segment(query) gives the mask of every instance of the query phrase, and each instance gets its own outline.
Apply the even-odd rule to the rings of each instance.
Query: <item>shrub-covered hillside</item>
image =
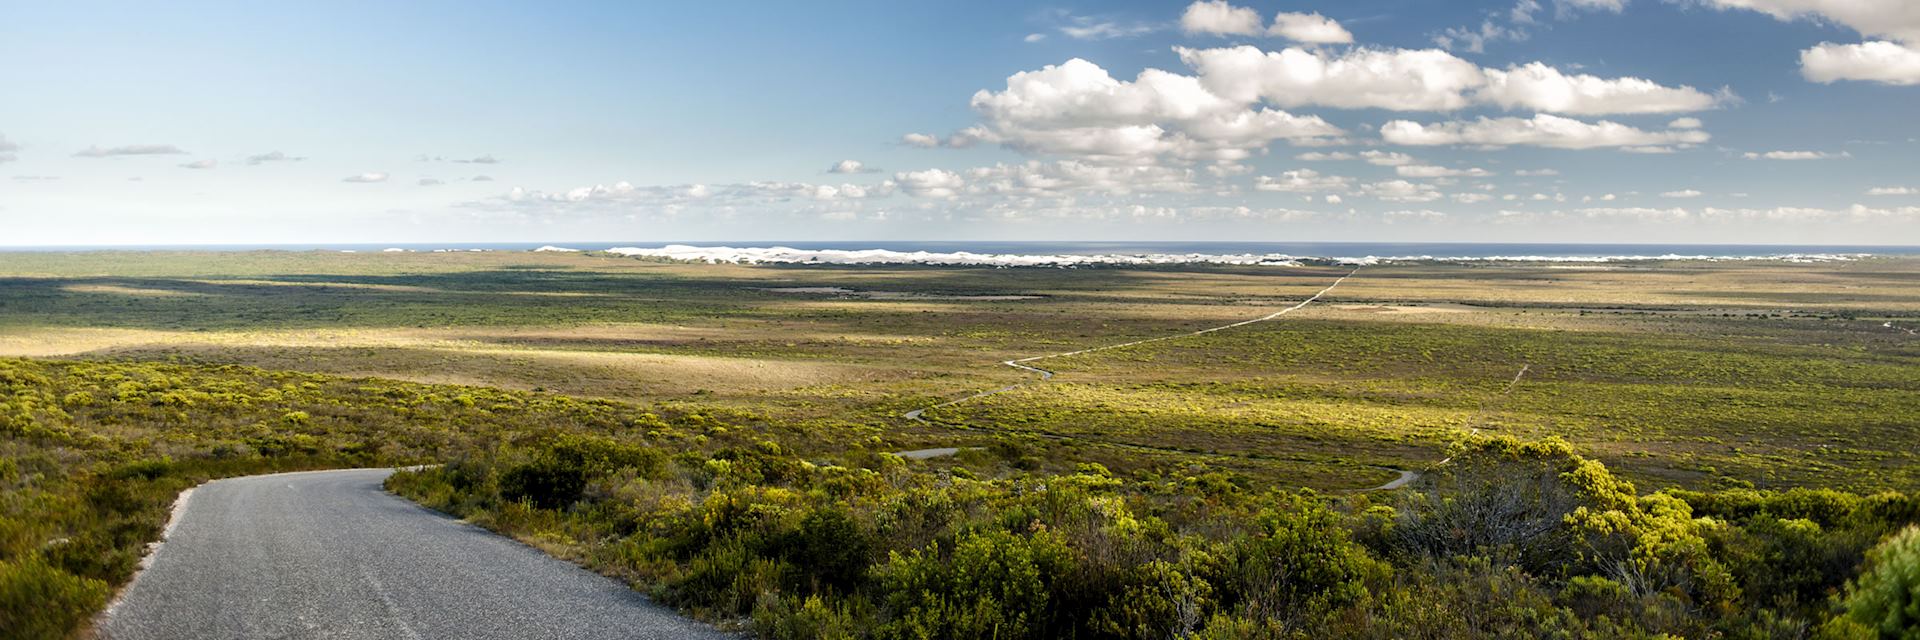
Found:
[[[1822,491],[1639,494],[1598,462],[1582,458],[1562,442],[1473,441],[1406,491],[1334,496],[1268,489],[1216,471],[1167,469],[1119,479],[1095,464],[1070,474],[919,472],[891,454],[812,460],[771,441],[675,456],[623,439],[569,434],[462,458],[447,466],[394,476],[391,489],[624,579],[708,620],[745,621],[766,638],[922,638],[1663,637],[1872,637],[1876,627],[1907,614],[1886,581],[1912,586],[1911,575],[1872,567],[1847,591],[1869,549],[1920,519],[1920,496],[1887,493],[1869,496]],[[1876,555],[1878,566],[1899,566],[1910,532]]]
[[[157,539],[178,491],[210,478],[300,469],[375,466],[429,462],[503,445],[541,433],[616,434],[635,442],[676,441],[688,434],[702,434],[721,422],[707,415],[672,411],[651,412],[623,404],[468,387],[435,386],[260,370],[246,367],[47,362],[0,359],[0,638],[54,638],[67,636],[105,603],[112,589],[130,578],[147,544]]]
[[[1920,496],[1806,490],[1643,493],[1564,443],[1485,438],[1459,444],[1450,458],[1401,491],[1329,494],[1275,488],[1235,471],[1157,457],[1118,475],[1099,465],[1034,464],[1031,440],[1005,433],[939,464],[902,459],[869,430],[790,426],[751,416],[478,388],[344,378],[226,366],[5,360],[0,369],[0,637],[57,638],[74,634],[131,575],[145,546],[157,538],[176,492],[208,478],[295,469],[445,463],[392,478],[394,491],[617,577],[697,616],[774,638],[1494,637],[1899,637],[1914,625],[1913,565]]]

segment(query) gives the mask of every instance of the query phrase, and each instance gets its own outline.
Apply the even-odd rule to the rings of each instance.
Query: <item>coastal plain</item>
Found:
[[[490,387],[610,401],[739,411],[792,436],[796,447],[991,450],[1043,471],[1096,462],[1120,472],[1203,464],[1277,486],[1339,491],[1371,488],[1446,457],[1448,448],[1469,434],[1561,439],[1646,488],[1825,487],[1860,490],[1920,488],[1920,461],[1909,443],[1920,408],[1920,259],[1885,257],[1806,262],[1771,260],[1645,260],[1602,262],[1412,261],[1377,264],[1077,266],[1073,268],[897,265],[708,264],[571,252],[356,253],[264,252],[0,253],[0,357],[245,366],[348,377]],[[1003,361],[1176,335],[1264,316],[1299,302],[1351,273],[1315,303],[1271,321],[1045,362],[1058,376],[1043,382]],[[1016,383],[1013,391],[928,410],[916,421],[901,414]],[[983,454],[963,454],[918,464],[976,466]]]

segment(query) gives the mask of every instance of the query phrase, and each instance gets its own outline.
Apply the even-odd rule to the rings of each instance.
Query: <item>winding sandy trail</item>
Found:
[[[1504,400],[1517,386],[1523,377],[1530,369],[1530,364],[1524,364],[1500,393],[1485,400],[1469,423],[1469,436],[1477,435],[1480,430],[1477,426],[1494,405]],[[1400,476],[1392,481],[1364,491],[1385,491],[1398,489],[1420,478],[1424,472],[1413,470],[1405,470],[1388,467],[1377,467],[1382,469],[1399,472]],[[1451,461],[1451,456],[1438,462],[1434,466],[1445,465]]]
[[[1260,317],[1185,333],[1139,340],[1072,351],[1048,354],[1004,361],[999,364],[1039,375],[1038,379],[1016,383],[906,412],[901,417],[921,422],[927,422],[922,416],[924,411],[956,405],[970,401],[1015,390],[1036,382],[1041,382],[1052,379],[1057,372],[1027,364],[1041,360],[1079,355],[1201,335],[1273,320],[1312,304],[1358,272],[1360,268],[1356,267],[1348,273],[1299,303]],[[1400,474],[1395,480],[1364,491],[1392,490],[1397,489],[1419,478],[1420,472],[1388,467],[1377,467]],[[898,452],[894,454],[911,459],[925,459],[955,455],[961,448],[946,447]],[[1057,439],[1071,439],[1064,436],[1050,436]]]
[[[1138,340],[1066,352],[1054,353],[1004,361],[999,364],[1039,375],[1039,379],[1021,382],[906,412],[901,416],[916,421],[926,422],[922,415],[925,411],[955,405],[1021,388],[1035,382],[1050,380],[1057,372],[1026,364],[1043,360],[1086,354],[1176,339],[1192,337],[1262,322],[1270,321],[1305,307],[1319,299],[1359,271],[1359,266],[1310,297],[1294,305],[1260,317],[1185,333]]]
[[[1027,364],[1041,360],[1079,355],[1201,335],[1276,319],[1312,304],[1358,272],[1359,266],[1301,302],[1261,317],[1180,334],[1139,340],[1078,350],[1003,361],[1003,365],[1039,375],[1038,379],[1017,383],[906,412],[901,416],[916,421],[927,422],[921,415],[928,410],[951,406],[1021,388],[1033,383],[1050,380],[1057,372]],[[1469,436],[1479,433],[1478,423],[1492,407],[1510,395],[1529,371],[1531,364],[1523,364],[1502,391],[1484,401],[1469,423]],[[1420,471],[1381,466],[1376,468],[1400,474],[1394,479],[1381,485],[1361,490],[1365,492],[1398,490],[1417,480],[1424,474]],[[960,448],[947,447],[899,452],[895,454],[912,459],[924,459],[954,455]],[[1438,462],[1435,466],[1450,463],[1448,458]]]

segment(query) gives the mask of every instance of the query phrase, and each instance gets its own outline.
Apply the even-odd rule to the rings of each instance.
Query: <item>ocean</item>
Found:
[[[481,250],[498,251],[527,251],[546,246],[597,251],[620,247],[663,247],[671,245],[748,248],[785,247],[805,251],[827,250],[1025,255],[1274,255],[1305,257],[1420,257],[1465,259],[1499,257],[1596,258],[1635,256],[1700,256],[1744,258],[1796,255],[1920,255],[1920,246],[1824,245],[1492,243],[1269,242],[1230,242],[892,241],[661,241],[498,243],[474,242],[412,243],[156,245],[97,245],[0,247],[5,252],[146,251],[338,251],[375,252],[392,249],[420,252]]]

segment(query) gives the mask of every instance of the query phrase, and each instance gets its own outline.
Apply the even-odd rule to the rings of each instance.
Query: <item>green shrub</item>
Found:
[[[779,560],[763,557],[738,540],[731,540],[708,548],[690,561],[685,577],[671,585],[668,591],[670,600],[706,612],[725,617],[734,617],[751,613],[764,595],[778,593],[781,575],[787,570]]]
[[[511,500],[528,500],[540,508],[557,509],[566,507],[581,499],[589,483],[617,472],[630,471],[642,477],[656,476],[666,463],[667,455],[653,448],[617,442],[603,438],[574,434],[564,434],[551,437],[534,455],[532,460],[508,470],[501,475],[499,486],[502,497]]]
[[[1135,568],[1127,586],[1112,598],[1100,614],[1098,621],[1102,631],[1122,637],[1146,640],[1190,637],[1205,622],[1212,607],[1212,587],[1208,582],[1165,561],[1156,560]]]
[[[790,588],[805,592],[817,592],[826,587],[840,593],[848,593],[864,579],[872,560],[872,546],[869,534],[842,508],[830,506],[809,512],[801,521],[799,528],[787,536],[779,552],[794,569],[795,577],[789,581]]]
[[[1591,618],[1602,615],[1619,616],[1634,604],[1627,588],[1614,580],[1599,576],[1578,576],[1570,579],[1558,595],[1558,600],[1583,617]]]
[[[1289,625],[1302,626],[1335,609],[1357,603],[1369,597],[1368,585],[1382,583],[1390,573],[1389,566],[1371,557],[1363,547],[1351,541],[1350,533],[1339,517],[1314,498],[1300,498],[1278,510],[1261,515],[1258,532],[1235,540],[1229,548],[1215,583],[1223,588],[1222,601],[1255,618],[1277,620]]]
[[[1907,528],[1871,550],[1866,564],[1860,576],[1848,584],[1845,595],[1840,601],[1844,607],[1846,620],[1877,633],[1880,638],[1910,640],[1920,638],[1920,526]]]
[[[762,595],[753,615],[753,628],[758,637],[768,640],[853,640],[862,636],[856,621],[858,617],[843,604],[831,605],[817,595],[808,596],[796,607],[793,599],[770,593]]]
[[[1734,527],[1723,527],[1713,531],[1710,540],[1716,556],[1722,559],[1742,587],[1743,598],[1752,605],[1793,610],[1812,615],[1825,605],[1828,594],[1841,588],[1853,574],[1858,561],[1875,539],[1860,530],[1823,527],[1809,520],[1776,518],[1770,515],[1756,515]]]
[[[879,569],[880,592],[885,593],[891,618],[877,630],[882,638],[995,638],[1004,640],[1047,637],[1047,608],[1051,581],[1068,571],[1072,561],[1068,550],[1046,531],[1023,537],[1002,531],[968,534],[957,541],[950,558],[942,558],[936,547],[891,556],[889,563]]]
[[[104,581],[80,577],[61,571],[36,557],[28,557],[16,562],[0,562],[0,637],[22,640],[66,638],[106,601],[110,590]]]
[[[500,478],[500,491],[503,498],[514,501],[526,500],[542,509],[560,509],[571,505],[580,499],[587,484],[587,475],[585,469],[549,458],[543,458],[508,469]]]
[[[1479,439],[1452,453],[1451,462],[1428,477],[1429,486],[1417,487],[1418,492],[1406,497],[1388,534],[1390,547],[1401,553],[1441,558],[1492,553],[1510,559],[1529,571],[1543,574],[1570,563],[1578,554],[1577,541],[1564,520],[1579,507],[1599,504],[1582,495],[1593,493],[1576,484],[1574,473],[1586,462],[1563,442],[1536,444],[1507,439]]]

